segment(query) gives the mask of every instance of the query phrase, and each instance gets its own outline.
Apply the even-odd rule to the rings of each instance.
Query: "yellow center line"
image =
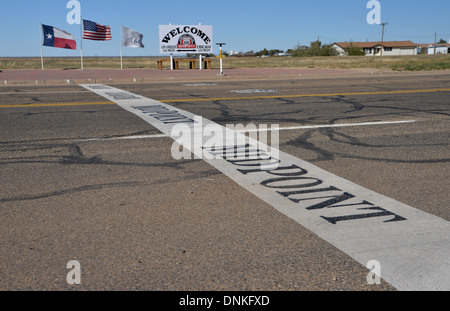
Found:
[[[323,97],[345,96],[366,95],[377,95],[400,94],[428,93],[443,92],[450,91],[450,89],[429,89],[427,90],[413,90],[391,91],[365,92],[341,93],[310,94],[284,95],[259,96],[237,97],[208,98],[197,98],[181,99],[161,100],[159,101],[165,103],[182,102],[189,102],[212,101],[224,101],[239,100],[262,99],[290,98]],[[75,106],[100,105],[113,105],[113,102],[88,102],[84,103],[60,103],[38,104],[29,104],[7,105],[0,105],[0,108],[15,108],[38,107],[52,107]]]

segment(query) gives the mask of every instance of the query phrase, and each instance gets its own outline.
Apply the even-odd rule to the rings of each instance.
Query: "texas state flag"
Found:
[[[76,50],[77,48],[76,42],[72,34],[54,27],[45,25],[42,25],[43,35],[43,46],[47,46],[51,47],[60,48],[71,49]]]

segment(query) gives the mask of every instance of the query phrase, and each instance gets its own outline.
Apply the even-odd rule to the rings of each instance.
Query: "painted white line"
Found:
[[[162,134],[157,134],[153,135],[146,135],[126,136],[122,137],[102,138],[96,138],[80,140],[83,142],[100,141],[104,141],[123,140],[130,140],[147,139],[166,138],[170,137],[169,136]]]
[[[256,89],[252,89],[250,90],[231,90],[230,92],[241,94],[249,94],[266,93],[275,93],[279,92],[276,90],[272,90]]]
[[[278,150],[274,151],[249,137],[248,144],[206,148],[202,139],[189,150],[199,157],[203,156],[205,152],[218,158],[205,161],[241,186],[279,211],[289,217],[350,256],[365,267],[374,259],[381,264],[381,277],[399,290],[450,291],[450,222],[377,193],[332,174],[305,161]],[[201,130],[211,125],[219,127],[216,123],[175,107],[112,87],[101,85],[82,85],[87,89],[116,103],[124,109],[136,115],[176,141],[183,143],[185,148],[189,148],[192,137],[179,137],[171,131],[177,124],[192,129],[195,143],[195,131],[201,126]],[[223,127],[224,132],[229,136],[242,135]],[[251,160],[244,157],[250,153],[258,155]],[[198,118],[202,121],[199,125]]]
[[[267,132],[275,130],[280,131],[288,131],[309,129],[332,128],[352,127],[367,126],[390,125],[403,124],[414,123],[418,120],[405,120],[403,121],[393,121],[371,122],[360,123],[340,124],[319,125],[303,126],[282,127],[274,128],[263,128],[243,130],[238,130],[237,133],[263,132]],[[100,141],[123,140],[151,139],[164,138],[170,137],[168,135],[160,134],[155,134],[153,135],[141,135],[129,136],[106,138],[96,138],[81,140],[86,142],[93,141]]]
[[[0,92],[0,95],[22,95],[41,94],[70,94],[85,93],[87,92],[83,90],[81,91],[45,91],[41,92],[37,91],[32,91],[14,92]]]
[[[283,131],[300,130],[309,129],[332,128],[352,127],[367,126],[387,125],[404,124],[417,122],[417,120],[406,120],[402,121],[391,121],[369,122],[358,123],[342,124],[338,124],[316,125],[302,126],[282,127],[276,128],[258,129],[243,131],[241,132],[253,132],[270,131],[274,130]]]
[[[218,84],[212,83],[199,83],[195,84],[186,84],[184,85],[190,87],[205,86],[215,86]]]

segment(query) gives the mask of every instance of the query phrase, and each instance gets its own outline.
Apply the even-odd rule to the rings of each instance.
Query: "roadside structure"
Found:
[[[346,49],[352,47],[357,47],[364,51],[366,56],[404,56],[417,55],[419,45],[410,41],[387,41],[383,42],[377,41],[379,42],[337,42],[333,44],[333,48],[337,51],[340,56],[347,56]]]
[[[420,44],[419,47],[419,53],[424,54],[432,55],[437,54],[450,54],[450,43],[439,43],[437,44]]]

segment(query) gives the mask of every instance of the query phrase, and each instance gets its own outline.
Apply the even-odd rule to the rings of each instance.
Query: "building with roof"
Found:
[[[440,43],[436,44],[420,44],[419,47],[419,53],[431,55],[438,54],[450,54],[450,43]]]
[[[410,41],[387,41],[383,42],[377,41],[379,42],[337,42],[333,44],[333,48],[337,51],[340,56],[347,56],[346,49],[352,47],[357,47],[364,51],[367,56],[393,56],[418,55],[418,47],[419,45]]]

